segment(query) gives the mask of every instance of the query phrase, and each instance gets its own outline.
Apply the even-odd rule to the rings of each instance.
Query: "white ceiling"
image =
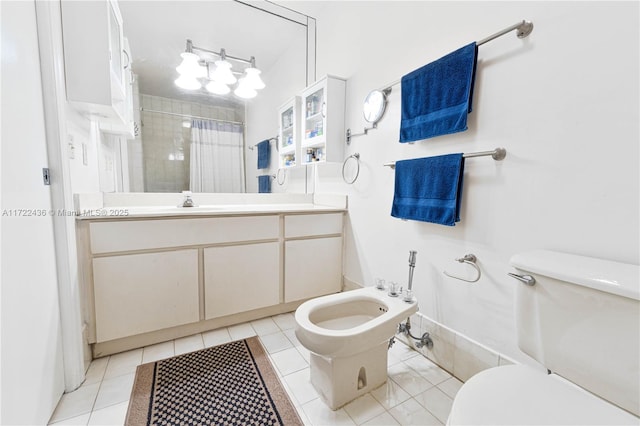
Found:
[[[191,39],[194,46],[216,51],[225,48],[227,54],[246,59],[255,56],[257,68],[267,71],[287,49],[296,38],[306,37],[306,28],[299,24],[232,0],[186,1],[132,1],[126,0],[119,3],[123,19],[123,29],[129,43],[133,58],[133,70],[138,75],[140,93],[172,98],[211,103],[222,104],[229,101],[238,102],[233,96],[216,97],[205,91],[196,94],[179,89],[173,82],[178,77],[175,68],[181,61],[180,53],[184,52],[187,39]],[[243,65],[232,61],[235,70],[242,71]]]

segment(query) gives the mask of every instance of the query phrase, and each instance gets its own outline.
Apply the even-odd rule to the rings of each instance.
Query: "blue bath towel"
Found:
[[[258,192],[261,193],[270,193],[271,191],[271,176],[269,175],[262,175],[258,177],[258,186],[259,184]]]
[[[395,189],[391,215],[398,218],[429,222],[451,226],[460,221],[460,208],[462,193],[464,165],[464,159],[461,153],[401,161],[396,162],[395,171]]]
[[[264,140],[256,145],[258,150],[257,161],[257,168],[260,169],[268,168],[270,161],[270,144],[269,140]]]
[[[401,81],[401,117],[400,142],[410,142],[463,131],[467,129],[467,115],[471,110],[477,55],[477,46],[474,42],[404,76]]]

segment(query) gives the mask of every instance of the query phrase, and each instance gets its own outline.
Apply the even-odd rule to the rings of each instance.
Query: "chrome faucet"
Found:
[[[183,191],[183,195],[185,196],[182,206],[183,207],[193,207],[196,205],[195,204],[191,197],[191,192],[189,191]]]
[[[403,300],[408,303],[413,302],[412,285],[414,268],[415,267],[417,251],[411,250],[409,253],[409,272],[408,283],[406,292],[405,296]]]

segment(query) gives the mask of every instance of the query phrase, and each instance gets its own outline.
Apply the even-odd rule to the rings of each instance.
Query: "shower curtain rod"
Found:
[[[145,109],[141,107],[140,110],[142,112],[146,112],[163,114],[167,115],[183,117],[186,118],[201,119],[218,122],[225,123],[244,125],[244,122],[241,122],[225,120],[215,119],[207,117],[198,116],[187,114],[174,113],[156,110]]]
[[[518,38],[525,38],[532,32],[533,28],[533,23],[523,20],[522,21],[502,30],[479,41],[475,44],[478,46],[482,45],[514,30],[518,30],[516,34]],[[379,91],[390,91],[392,87],[397,85],[401,83],[401,79],[399,79],[379,89]]]
[[[494,160],[498,161],[502,161],[506,156],[506,149],[499,147],[491,151],[485,151],[469,153],[463,153],[462,158],[468,158],[486,156],[491,156]],[[395,162],[390,162],[382,164],[395,170]]]

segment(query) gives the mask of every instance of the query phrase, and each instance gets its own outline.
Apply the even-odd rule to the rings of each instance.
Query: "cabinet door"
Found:
[[[325,139],[324,134],[326,114],[326,80],[322,80],[321,82],[306,90],[302,99],[304,114],[304,125],[302,129],[303,135],[303,147],[308,146],[314,146],[324,144]]]
[[[196,249],[169,252],[102,257],[93,260],[96,326],[97,343],[199,321],[198,268],[198,255]]]
[[[341,291],[342,281],[342,237],[333,237],[304,240],[285,241],[285,303],[337,292]]]
[[[342,162],[344,154],[344,126],[346,82],[341,78],[330,76],[326,76],[307,88],[302,92],[301,119],[301,160],[298,164],[304,164],[327,161],[332,162]]]
[[[295,166],[299,160],[299,142],[298,120],[300,105],[300,98],[296,96],[279,108],[279,142],[279,147],[278,151],[279,155],[279,167],[282,168]]]
[[[277,305],[280,300],[280,251],[278,242],[206,248],[204,252],[205,306],[205,318],[209,319],[269,306]]]
[[[109,35],[109,53],[111,69],[111,72],[118,84],[118,87],[124,89],[124,82],[123,49],[123,41],[122,18],[115,2],[109,1],[108,29]],[[123,89],[120,94],[125,91]]]

